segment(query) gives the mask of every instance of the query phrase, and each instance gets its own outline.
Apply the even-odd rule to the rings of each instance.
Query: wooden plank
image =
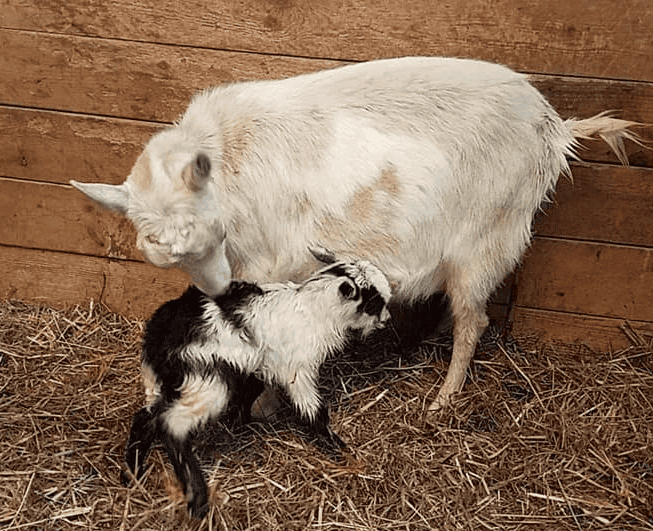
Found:
[[[201,89],[221,83],[266,78],[278,78],[330,67],[342,63],[336,62],[253,54],[233,53],[202,49],[44,34],[0,30],[0,103],[165,122],[172,122],[184,111],[192,95]]]
[[[162,303],[181,294],[188,284],[187,275],[177,270],[162,270],[148,264],[121,260],[110,260],[78,255],[12,247],[0,246],[0,263],[3,273],[0,277],[0,298],[42,302],[55,305],[84,304],[91,300],[104,303],[114,311],[136,317],[148,316]]]
[[[653,247],[653,169],[600,165],[585,165],[573,164],[573,182],[566,178],[559,178],[553,204],[545,205],[544,211],[538,214],[535,229],[537,234],[544,236],[551,236],[611,243],[620,243]]]
[[[633,247],[562,240],[538,237],[526,254],[518,278],[517,305],[532,308],[653,322],[653,248]]]
[[[81,193],[68,186],[0,178],[0,208],[5,222],[0,225],[0,244],[114,258],[126,258],[142,260],[142,256],[135,246],[136,234],[132,224],[124,217],[97,207]]]
[[[517,336],[536,335],[541,341],[558,341],[575,344],[583,344],[598,351],[618,350],[632,346],[631,342],[621,328],[626,321],[619,319],[605,318],[520,307],[515,308],[515,317],[512,330],[512,335]],[[653,337],[653,323],[649,322],[629,321],[629,325],[645,341],[650,342]]]
[[[341,62],[311,60],[138,43],[0,30],[0,45],[5,52],[0,57],[0,103],[83,113],[156,121],[170,123],[184,111],[193,93],[201,88],[232,81],[283,77],[335,66]],[[534,81],[545,93],[563,116],[587,117],[604,110],[617,110],[623,118],[653,124],[653,85],[644,83],[543,76],[535,76]],[[616,158],[603,142],[586,142],[590,149],[580,152],[585,160],[615,162]],[[628,142],[628,152],[632,165],[653,166],[653,152]],[[645,129],[642,134],[649,137],[653,134]]]
[[[429,1],[411,2],[357,0],[313,2],[270,1],[263,4],[256,0],[225,0],[218,2],[191,0],[180,2],[149,0],[118,0],[88,3],[84,0],[33,3],[20,0],[2,0],[0,12],[0,27],[8,28],[214,48],[311,57],[364,60],[382,56],[423,55],[470,56],[502,62],[521,70],[625,79],[653,81],[650,30],[653,25],[653,7],[649,0],[596,0],[579,6],[576,2],[528,0],[452,0],[446,3]]]
[[[325,61],[152,44],[0,30],[0,44],[5,52],[0,58],[0,98],[3,103],[170,122],[183,111],[192,93],[201,88],[227,82],[284,77],[345,64],[341,61]],[[653,123],[653,89],[646,83],[556,76],[530,75],[531,79],[563,116],[588,116],[606,110],[620,111],[625,118],[646,123]]]
[[[0,107],[0,176],[37,180],[67,184],[72,179],[86,182],[97,181],[118,184],[124,181],[143,146],[152,134],[161,129],[161,125],[127,120],[85,116],[65,113],[6,107]]]
[[[0,266],[4,272],[0,279],[0,297],[4,299],[16,299],[41,302],[56,305],[85,304],[91,299],[105,303],[114,311],[135,317],[147,317],[162,303],[179,295],[186,288],[187,280],[184,274],[175,270],[162,270],[140,263],[105,259],[28,249],[0,246]],[[513,335],[537,333],[545,340],[559,340],[571,343],[582,342],[596,349],[621,348],[628,346],[629,342],[619,328],[624,320],[595,317],[535,309],[518,306],[515,311]],[[630,321],[631,326],[647,340],[653,335],[653,323]]]

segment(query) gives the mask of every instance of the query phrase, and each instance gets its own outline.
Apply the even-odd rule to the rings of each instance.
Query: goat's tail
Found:
[[[611,117],[608,112],[602,112],[592,117],[580,120],[573,118],[566,120],[564,123],[568,130],[574,136],[574,149],[580,146],[576,139],[588,139],[597,136],[603,140],[612,150],[623,165],[628,165],[628,160],[624,145],[624,139],[630,140],[638,144],[644,146],[641,137],[628,128],[635,126],[643,126],[640,123]]]

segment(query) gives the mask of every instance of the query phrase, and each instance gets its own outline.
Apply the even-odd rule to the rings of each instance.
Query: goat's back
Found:
[[[567,170],[566,160],[573,137],[557,114],[523,76],[501,66],[476,61],[436,58],[412,58],[371,62],[278,81],[253,82],[215,88],[196,97],[179,126],[187,137],[203,137],[217,131],[221,140],[212,147],[220,168],[215,177],[215,196],[227,220],[228,254],[236,277],[261,280],[303,279],[317,266],[305,249],[315,241],[343,256],[363,257],[378,265],[390,279],[396,295],[410,299],[424,297],[443,287],[450,270],[468,263],[473,255],[487,264],[489,290],[513,267],[529,241],[532,216],[563,171]]]

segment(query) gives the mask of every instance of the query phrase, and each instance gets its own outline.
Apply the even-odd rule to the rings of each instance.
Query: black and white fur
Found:
[[[319,369],[327,355],[342,348],[350,330],[361,330],[363,335],[380,326],[389,318],[387,304],[391,294],[387,279],[376,267],[365,261],[338,261],[323,250],[313,250],[316,257],[330,263],[301,284],[283,283],[262,285],[234,280],[223,295],[211,298],[192,286],[180,298],[168,302],[158,309],[147,324],[143,344],[142,367],[147,403],[134,417],[125,457],[128,468],[139,478],[144,473],[144,462],[154,441],[159,440],[163,445],[185,492],[190,514],[202,518],[208,509],[208,494],[206,481],[192,450],[193,438],[200,426],[210,419],[223,418],[248,422],[252,403],[263,389],[264,382],[282,387],[305,423],[308,431],[325,450],[336,451],[346,445],[329,427],[329,412],[320,397],[316,382]],[[123,473],[123,482],[128,483],[128,475]]]

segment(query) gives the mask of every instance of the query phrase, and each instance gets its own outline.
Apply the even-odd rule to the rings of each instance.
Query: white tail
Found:
[[[608,112],[602,112],[590,118],[581,120],[572,118],[565,121],[566,125],[575,138],[588,139],[597,136],[604,140],[616,155],[623,165],[628,165],[628,159],[626,154],[623,140],[627,139],[643,146],[641,138],[628,128],[635,126],[643,126],[640,123],[611,117]]]

